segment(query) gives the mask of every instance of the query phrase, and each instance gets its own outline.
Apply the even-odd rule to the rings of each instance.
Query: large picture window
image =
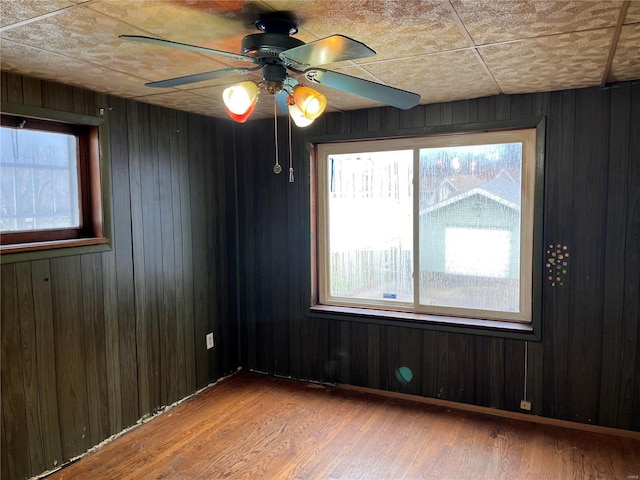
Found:
[[[318,203],[318,303],[322,305],[472,319],[491,320],[524,324],[532,322],[535,200],[536,182],[536,128],[397,139],[321,144],[317,145]]]
[[[3,114],[0,132],[0,232],[3,253],[8,253],[68,246],[104,243],[102,207],[98,137],[98,126],[79,124],[22,116]]]

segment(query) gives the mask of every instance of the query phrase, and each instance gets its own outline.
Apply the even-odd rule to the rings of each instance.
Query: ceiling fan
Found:
[[[370,99],[402,109],[408,109],[417,105],[420,99],[418,94],[340,73],[316,67],[325,64],[374,56],[376,52],[362,43],[342,35],[333,35],[307,44],[291,36],[298,32],[295,17],[289,12],[270,12],[259,14],[253,25],[263,33],[251,34],[243,38],[239,54],[144,36],[120,35],[122,39],[182,49],[195,52],[216,55],[253,64],[249,67],[233,67],[147,83],[149,87],[172,87],[230,76],[245,75],[258,70],[262,71],[262,82],[246,81],[227,88],[222,95],[230,117],[239,122],[245,122],[254,109],[261,91],[274,95],[281,109],[288,112],[298,126],[306,126],[323,113],[327,100],[321,93],[300,84],[289,72],[303,77],[308,83],[322,85]]]

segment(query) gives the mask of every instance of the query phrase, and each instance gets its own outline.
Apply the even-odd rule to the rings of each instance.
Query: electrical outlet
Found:
[[[521,400],[520,407],[523,410],[530,411],[531,409],[531,401]]]
[[[214,338],[213,333],[208,333],[206,336],[206,343],[207,349],[210,349],[214,347]]]

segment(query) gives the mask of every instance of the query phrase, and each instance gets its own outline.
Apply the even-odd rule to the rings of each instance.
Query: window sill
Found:
[[[92,238],[87,238],[39,242],[4,245],[0,245],[0,263],[4,264],[25,261],[88,253],[93,253],[110,250],[109,239],[104,237],[94,237]]]
[[[489,336],[536,341],[540,340],[539,332],[535,332],[532,324],[528,324],[502,321],[442,316],[416,313],[324,305],[315,305],[310,307],[309,316],[316,318],[320,318],[407,327],[412,328]]]

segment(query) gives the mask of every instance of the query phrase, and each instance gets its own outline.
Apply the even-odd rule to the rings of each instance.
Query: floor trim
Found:
[[[640,432],[582,423],[504,410],[445,400],[438,399],[416,395],[345,384],[335,384],[336,388],[364,393],[391,398],[406,400],[454,409],[518,420],[588,432],[604,434],[640,440]]]

